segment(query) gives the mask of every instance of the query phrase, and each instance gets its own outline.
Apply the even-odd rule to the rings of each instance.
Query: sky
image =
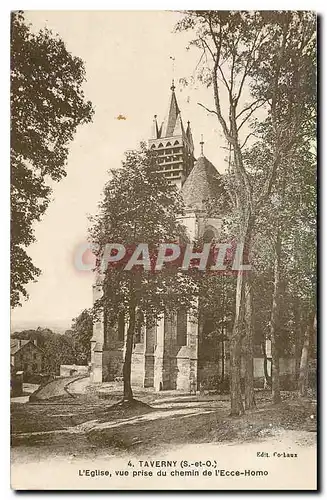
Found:
[[[87,81],[84,86],[85,95],[93,104],[95,114],[92,123],[80,126],[70,146],[70,151],[66,168],[67,176],[53,187],[52,200],[42,220],[35,225],[36,242],[27,249],[34,263],[43,272],[36,283],[30,283],[27,287],[30,298],[12,312],[12,329],[34,328],[38,326],[62,330],[69,328],[72,320],[84,309],[92,306],[93,272],[76,270],[74,264],[75,250],[86,242],[90,215],[95,215],[104,185],[108,178],[108,169],[119,167],[127,149],[137,148],[140,142],[149,138],[154,113],[158,115],[158,121],[163,120],[167,111],[172,77],[176,83],[176,94],[184,124],[190,119],[195,146],[195,156],[199,155],[201,135],[204,134],[204,153],[220,172],[224,170],[226,152],[216,118],[199,106],[198,102],[212,107],[211,90],[196,82],[191,86],[184,87],[178,83],[180,78],[194,76],[200,53],[195,49],[186,50],[190,35],[183,33],[174,33],[174,27],[181,15],[177,12],[157,11],[32,11],[25,13],[34,30],[46,27],[61,37],[72,54],[81,57],[85,63]],[[119,115],[125,116],[127,120],[116,120]],[[174,69],[171,57],[175,58]]]

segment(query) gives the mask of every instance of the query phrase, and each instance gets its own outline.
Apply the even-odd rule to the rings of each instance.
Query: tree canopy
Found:
[[[186,239],[185,227],[176,218],[182,215],[184,210],[181,197],[174,186],[158,171],[157,159],[155,154],[142,145],[140,151],[128,151],[121,168],[111,170],[111,177],[104,189],[104,195],[98,215],[94,220],[90,233],[98,258],[98,271],[103,289],[103,296],[95,304],[95,314],[102,310],[106,316],[106,323],[114,325],[121,313],[128,323],[124,369],[124,400],[133,400],[130,382],[132,347],[135,330],[146,322],[152,324],[157,320],[158,316],[166,311],[175,311],[179,308],[189,308],[193,302],[196,285],[189,274],[176,272],[176,270],[166,267],[158,271],[137,264],[128,270],[113,266],[101,269],[101,261],[107,243],[121,243],[127,250],[127,254],[135,249],[139,244],[146,243],[150,259],[157,255],[159,244],[182,241]]]
[[[84,309],[77,317],[73,319],[71,329],[65,332],[65,337],[67,337],[73,346],[76,364],[81,365],[86,365],[90,360],[91,355],[90,350],[90,342],[92,337],[93,331],[93,320],[92,311],[88,309]]]
[[[36,279],[41,272],[33,263],[25,249],[35,240],[33,224],[40,220],[51,200],[51,181],[60,181],[66,174],[65,167],[69,150],[69,143],[72,141],[78,125],[90,122],[93,112],[91,102],[86,100],[83,91],[83,84],[85,80],[85,70],[83,61],[69,52],[61,39],[45,29],[35,33],[27,23],[22,12],[13,12],[11,19],[11,303],[12,307],[19,306],[23,297],[27,298],[26,284]]]

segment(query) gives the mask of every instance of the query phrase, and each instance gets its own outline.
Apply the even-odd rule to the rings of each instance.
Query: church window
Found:
[[[154,149],[155,148],[155,144],[152,144],[151,149]]]
[[[188,345],[187,344],[187,312],[185,308],[181,309],[177,312],[177,345],[182,346]]]
[[[174,143],[174,145],[179,145],[179,142],[176,140]]]
[[[136,323],[135,330],[134,343],[142,343],[143,341],[143,332],[144,316],[142,312],[143,311],[138,310],[136,314]]]
[[[163,144],[161,142],[158,147],[158,148],[162,148],[163,146]]]
[[[206,229],[203,235],[203,239],[205,243],[210,243],[215,237],[215,233],[213,229],[209,228],[207,229]]]
[[[169,142],[167,142],[166,147],[171,146],[171,143]]]

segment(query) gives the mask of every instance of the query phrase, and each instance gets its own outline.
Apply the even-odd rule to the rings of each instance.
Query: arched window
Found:
[[[155,144],[152,144],[151,149],[155,149],[156,145],[155,147]]]
[[[144,316],[142,311],[140,310],[138,310],[136,314],[136,321],[135,330],[134,343],[142,343],[144,339],[143,338],[143,332]]]
[[[169,142],[167,142],[166,147],[171,146],[171,143]]]
[[[180,346],[186,346],[187,344],[187,312],[185,308],[181,309],[177,312],[177,345]]]
[[[209,227],[206,228],[203,235],[203,239],[205,243],[210,243],[215,237],[216,236],[214,228],[209,226]]]
[[[179,141],[176,140],[174,143],[174,147],[176,145],[179,145]]]
[[[124,341],[125,322],[124,313],[122,312],[120,312],[118,318],[118,340],[120,341]]]
[[[159,148],[163,148],[163,144],[161,142],[158,147]]]

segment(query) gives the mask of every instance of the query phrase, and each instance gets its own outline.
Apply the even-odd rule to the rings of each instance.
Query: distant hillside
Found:
[[[11,321],[11,333],[24,331],[29,330],[36,330],[39,328],[45,329],[49,329],[55,333],[64,334],[66,330],[70,328],[70,322],[66,321],[54,322],[43,324],[37,321],[36,322],[32,320],[28,321]]]

